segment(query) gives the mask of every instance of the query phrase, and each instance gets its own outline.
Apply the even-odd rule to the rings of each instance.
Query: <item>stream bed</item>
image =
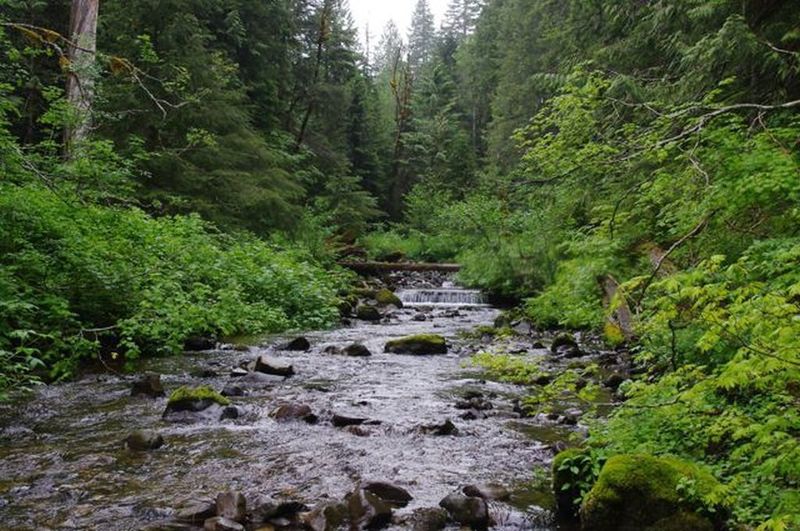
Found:
[[[0,529],[136,529],[170,518],[177,507],[197,499],[212,499],[219,492],[235,488],[250,499],[260,496],[299,501],[310,506],[341,499],[361,481],[385,481],[405,488],[414,497],[408,507],[398,510],[393,529],[408,529],[401,517],[424,507],[437,507],[442,498],[466,485],[499,485],[512,492],[509,500],[490,504],[495,529],[559,529],[541,500],[528,486],[535,468],[548,466],[553,454],[547,443],[536,436],[553,427],[515,413],[515,401],[524,391],[521,387],[487,380],[467,362],[479,347],[461,333],[492,323],[499,311],[478,303],[470,306],[408,307],[392,311],[379,323],[357,321],[337,330],[306,334],[312,348],[302,352],[275,350],[284,338],[270,338],[257,347],[222,346],[217,350],[143,362],[142,369],[159,373],[167,393],[182,385],[209,385],[218,390],[239,381],[246,395],[231,399],[240,411],[239,418],[190,424],[169,423],[162,419],[166,398],[131,397],[130,388],[135,375],[91,374],[74,382],[44,387],[26,401],[0,407]],[[292,364],[297,374],[291,377],[248,382],[230,377],[232,369],[266,352]],[[447,355],[409,356],[382,352],[388,339],[424,333],[442,334],[449,341]],[[136,429],[156,430],[165,440],[164,446],[152,452],[130,452],[122,441]],[[315,424],[276,421],[269,415],[282,403],[306,404],[320,420]],[[470,419],[458,401],[479,395],[491,403],[491,408]],[[369,357],[348,357],[333,352],[355,342],[363,343],[373,354]],[[370,419],[356,429],[343,429],[330,423],[333,415]],[[450,419],[459,433],[437,437],[423,427]]]

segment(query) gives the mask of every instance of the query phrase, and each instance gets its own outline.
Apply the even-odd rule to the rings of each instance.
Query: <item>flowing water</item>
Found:
[[[415,498],[401,513],[424,507],[435,507],[443,497],[464,485],[494,483],[509,487],[515,494],[510,503],[492,506],[498,529],[556,529],[526,487],[534,468],[546,465],[552,453],[531,435],[539,433],[535,420],[517,418],[511,402],[521,392],[517,387],[484,380],[464,363],[477,347],[460,338],[460,332],[491,323],[498,313],[472,291],[438,290],[427,307],[396,310],[380,324],[358,322],[346,328],[307,335],[313,346],[309,352],[272,352],[293,364],[297,374],[291,378],[247,386],[248,395],[232,401],[244,412],[238,419],[189,425],[171,424],[161,419],[166,399],[130,398],[131,376],[89,375],[75,382],[45,387],[29,400],[0,408],[0,529],[134,529],[171,516],[174,508],[191,499],[208,498],[225,489],[237,489],[249,496],[262,495],[302,501],[310,505],[342,498],[360,480],[384,480],[405,487]],[[261,346],[240,350],[228,349],[145,362],[143,369],[160,372],[167,392],[181,385],[210,385],[219,389],[231,382],[230,369],[273,349],[277,337]],[[438,333],[449,339],[449,354],[438,356],[407,356],[382,353],[386,340],[417,333]],[[155,429],[165,437],[165,446],[153,452],[131,453],[121,443],[132,429]],[[285,401],[308,404],[320,418],[320,423],[276,422],[268,414]],[[494,403],[486,419],[461,420],[456,400],[470,392],[481,392]],[[330,425],[333,413],[375,420],[358,434]],[[360,341],[374,353],[366,359],[325,353],[326,347],[347,345]],[[434,436],[421,430],[421,426],[440,423],[451,418],[460,432],[454,436]],[[405,292],[404,299],[423,299],[420,292]],[[467,305],[438,308],[443,303]],[[414,320],[421,312],[426,320]]]
[[[451,288],[447,289],[408,289],[400,291],[397,295],[406,306],[485,306],[487,301],[485,296],[478,290],[473,290]]]

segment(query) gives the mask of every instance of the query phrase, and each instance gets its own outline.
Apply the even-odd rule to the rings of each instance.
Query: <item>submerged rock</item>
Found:
[[[694,464],[674,458],[662,458],[646,455],[617,455],[609,459],[603,467],[596,482],[584,499],[580,509],[580,518],[584,529],[596,531],[609,531],[619,529],[656,529],[656,524],[660,525],[679,519],[685,522],[692,522],[692,527],[680,528],[696,530],[714,529],[711,521],[695,512],[696,504],[685,499],[677,486],[684,481],[691,481],[698,500],[707,499],[708,495],[721,486],[712,475]],[[708,507],[720,519],[724,518],[725,506]]]
[[[424,334],[420,335],[411,336],[389,341],[385,344],[384,351],[388,353],[417,355],[438,354],[443,354],[447,353],[447,345],[444,337],[434,334]]]
[[[254,370],[261,373],[286,377],[294,376],[295,372],[292,365],[272,357],[265,355],[263,355],[256,359]]]
[[[162,436],[155,432],[147,430],[139,430],[130,434],[125,441],[127,448],[133,451],[147,451],[157,449],[164,445],[164,440]]]
[[[460,524],[480,531],[488,529],[489,523],[489,514],[487,502],[483,498],[466,496],[459,493],[452,493],[442,500],[439,505],[447,511],[451,519]]]
[[[316,415],[314,415],[311,408],[307,404],[291,403],[284,403],[271,412],[270,416],[279,422],[283,422],[293,420],[301,420],[310,424],[316,423],[318,419]]]
[[[161,375],[156,373],[146,373],[132,384],[131,392],[131,396],[136,396],[161,397],[165,396],[165,392],[161,382]]]

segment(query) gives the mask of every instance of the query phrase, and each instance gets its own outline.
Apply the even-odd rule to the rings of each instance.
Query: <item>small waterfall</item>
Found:
[[[488,301],[485,296],[478,290],[456,289],[407,289],[396,293],[405,306],[486,306]]]

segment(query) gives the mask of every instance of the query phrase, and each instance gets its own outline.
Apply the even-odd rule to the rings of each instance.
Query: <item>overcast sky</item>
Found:
[[[412,15],[417,0],[349,0],[352,13],[359,31],[360,40],[365,43],[365,27],[369,24],[370,33],[374,44],[378,40],[386,23],[390,20],[394,20],[405,39],[406,38]],[[449,0],[429,0],[429,4],[436,19],[436,26],[438,30]]]

